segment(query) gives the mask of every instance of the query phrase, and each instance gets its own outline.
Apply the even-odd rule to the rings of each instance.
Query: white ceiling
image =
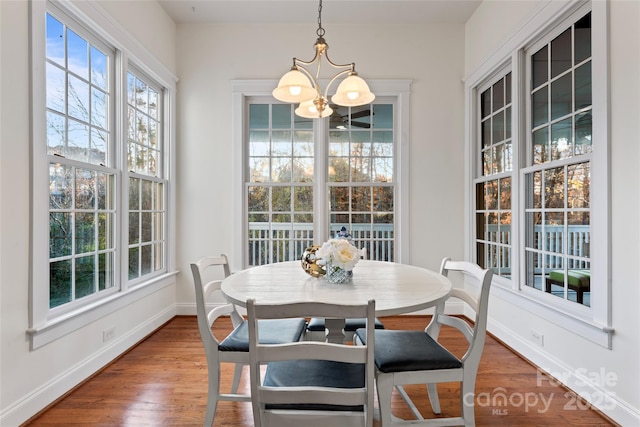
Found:
[[[323,0],[322,24],[366,23],[377,24],[429,23],[465,23],[481,2],[481,0]],[[318,0],[159,0],[161,5],[176,23],[308,23],[317,24],[318,8]]]

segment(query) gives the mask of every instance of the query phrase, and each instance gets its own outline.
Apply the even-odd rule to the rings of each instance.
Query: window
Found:
[[[165,239],[164,225],[166,213],[165,200],[166,179],[162,179],[162,161],[163,157],[162,140],[163,125],[161,88],[146,82],[144,78],[130,71],[128,75],[128,128],[127,159],[129,175],[129,192],[128,279],[134,280],[165,269],[164,253]]]
[[[526,286],[543,291],[566,300],[590,306],[590,260],[589,256],[590,234],[590,155],[592,148],[591,13],[588,13],[546,44],[527,56],[530,87],[529,91],[531,124],[528,128],[531,149],[527,154],[527,166],[523,169],[525,185],[525,248]]]
[[[168,238],[168,182],[168,115],[165,107],[174,89],[175,79],[140,48],[135,57],[123,46],[136,44],[88,4],[82,19],[76,19],[77,8],[37,1],[32,9],[32,49],[34,65],[32,112],[33,117],[32,164],[33,178],[32,311],[29,330],[34,348],[44,344],[85,323],[89,311],[109,312],[117,307],[110,303],[124,296],[133,298],[128,290],[145,285],[161,286],[169,283]],[[89,20],[92,15],[101,25]],[[61,323],[66,323],[64,328],[55,328]]]
[[[544,314],[547,319],[606,346],[611,345],[608,269],[609,265],[607,212],[608,188],[608,144],[606,44],[599,41],[606,32],[605,6],[595,2],[555,6],[542,10],[481,68],[467,79],[468,108],[473,121],[473,173],[472,182],[473,230],[468,241],[477,262],[495,272],[496,291],[515,304]]]
[[[243,218],[234,225],[238,234],[245,237],[234,250],[234,256],[246,266],[299,259],[306,247],[321,243],[334,235],[344,226],[352,235],[355,246],[366,248],[369,258],[400,262],[408,252],[408,238],[400,239],[408,213],[401,208],[407,190],[401,185],[408,177],[407,141],[401,138],[408,132],[408,81],[386,81],[377,88],[386,95],[379,95],[373,104],[356,107],[335,107],[332,117],[322,120],[305,119],[294,115],[295,105],[278,103],[269,95],[276,83],[265,81],[238,81],[233,84],[234,113],[243,118],[234,125],[234,146],[238,167],[234,180],[237,186],[233,193],[243,195],[235,201],[238,211],[244,212]],[[372,91],[376,91],[375,83],[371,82]]]
[[[51,309],[78,301],[114,287],[115,253],[115,198],[116,171],[113,165],[113,126],[109,119],[111,102],[114,93],[113,84],[114,51],[73,30],[51,14],[46,14],[46,145],[49,158],[49,220],[50,226],[49,305]]]
[[[306,247],[314,243],[314,222],[322,221],[329,224],[329,235],[332,236],[344,226],[352,234],[354,244],[360,248],[366,248],[369,258],[394,261],[394,197],[396,185],[394,179],[394,105],[381,103],[358,107],[336,107],[335,112],[329,119],[328,141],[321,140],[328,122],[297,117],[294,113],[295,105],[250,102],[249,106],[247,207],[248,213],[248,264],[254,265],[299,259]],[[317,146],[328,147],[327,160],[315,162],[322,152]],[[316,164],[326,164],[325,170],[316,170]],[[325,240],[330,236],[321,236],[315,243]],[[320,202],[314,205],[314,194]],[[328,214],[321,206],[328,206]]]
[[[248,172],[247,194],[248,226],[248,265],[259,265],[282,261],[299,259],[304,249],[313,242],[314,155],[313,120],[298,117],[293,114],[293,106],[289,104],[263,104],[251,103],[249,107]]]
[[[513,157],[511,119],[512,114],[511,73],[506,73],[480,93],[480,133],[479,156],[481,163],[481,175],[476,181],[476,256],[478,264],[485,268],[491,268],[495,275],[509,278],[511,274],[511,237],[512,233],[511,212]]]
[[[330,121],[328,164],[330,230],[333,234],[344,226],[350,231],[356,245],[367,250],[368,258],[377,260],[394,261],[395,234],[394,219],[394,202],[397,193],[395,160],[394,127],[394,104],[377,103],[372,105],[346,108],[343,112],[339,107]]]

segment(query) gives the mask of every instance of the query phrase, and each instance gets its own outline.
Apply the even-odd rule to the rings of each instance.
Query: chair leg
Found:
[[[236,363],[235,366],[234,371],[234,375],[232,384],[231,393],[236,394],[238,389],[241,376],[243,367],[243,363]]]
[[[209,367],[208,372],[208,384],[207,405],[205,418],[203,426],[206,427],[212,427],[214,419],[217,408],[218,397],[219,393],[219,372]]]
[[[393,387],[393,374],[379,374],[376,379],[378,402],[380,410],[380,420],[382,426],[390,426],[392,421],[391,406],[391,402]]]
[[[427,384],[427,390],[432,409],[435,414],[440,414],[441,410],[439,402],[439,398],[437,390],[437,384],[435,383],[431,383]]]
[[[461,411],[464,422],[464,427],[475,427],[475,416],[474,412],[475,398],[475,381],[463,381],[461,387]]]

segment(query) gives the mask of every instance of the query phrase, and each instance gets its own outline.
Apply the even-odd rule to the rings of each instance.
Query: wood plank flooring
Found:
[[[110,365],[25,424],[30,427],[51,426],[93,426],[97,427],[130,426],[202,426],[206,409],[207,379],[206,359],[199,335],[195,317],[179,315]],[[476,382],[476,426],[607,426],[616,425],[579,399],[571,392],[538,373],[537,369],[495,339],[488,336]],[[219,402],[214,426],[253,426],[253,421],[250,403]],[[454,416],[460,413],[458,402],[459,383],[439,385],[439,393],[443,416]],[[395,316],[382,319],[386,327],[392,329],[423,329],[428,321],[428,316]],[[425,417],[433,417],[424,386],[412,386],[405,388]],[[465,340],[455,332],[445,328],[441,334],[441,340],[456,354],[464,350],[461,342]],[[394,391],[393,411],[397,415],[408,419],[411,414]],[[231,329],[229,319],[220,319],[214,325],[214,333],[221,338]],[[232,366],[224,364],[222,376],[223,386],[229,388],[232,376]],[[249,390],[248,370],[241,381],[241,388]]]

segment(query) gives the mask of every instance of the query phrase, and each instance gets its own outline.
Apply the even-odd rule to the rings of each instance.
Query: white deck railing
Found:
[[[313,224],[303,223],[288,224],[251,222],[249,226],[248,234],[249,248],[248,265],[258,265],[299,259],[306,248],[314,244]],[[367,248],[368,259],[390,261],[394,261],[394,235],[393,224],[376,224],[372,226],[368,224],[345,224],[349,229],[355,246],[359,248]],[[332,225],[332,236],[341,228],[342,224],[338,225]]]
[[[565,253],[563,240],[565,236],[564,226],[554,226],[546,225],[543,230],[543,226],[536,226],[532,237],[535,245],[546,248],[546,253],[528,250],[528,254],[536,257],[533,261],[536,274],[541,274],[543,264],[547,271],[553,269],[562,269],[564,265],[564,259],[567,259],[567,269],[580,269],[589,268],[590,227],[586,225],[567,225],[567,244]],[[489,244],[485,254],[485,267],[497,269],[499,274],[509,274],[511,269],[511,226],[488,225],[484,235],[486,243],[501,242],[502,244]]]

